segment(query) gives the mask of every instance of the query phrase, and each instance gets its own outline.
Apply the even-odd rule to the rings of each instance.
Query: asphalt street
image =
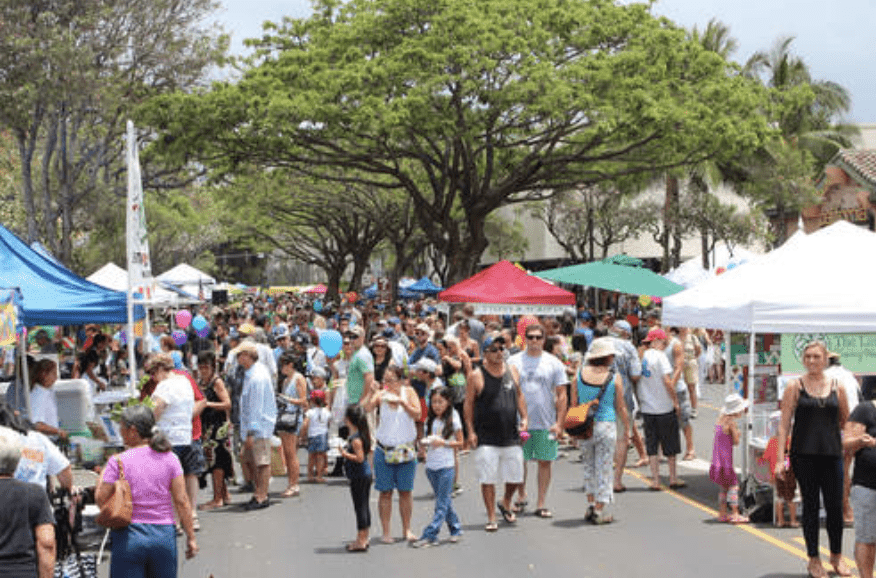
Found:
[[[615,523],[596,527],[585,521],[586,501],[582,488],[581,467],[572,451],[554,465],[554,476],[548,500],[554,519],[541,519],[531,515],[535,495],[534,478],[530,483],[530,510],[513,525],[501,522],[498,533],[485,533],[486,515],[475,475],[473,455],[462,458],[463,493],[454,500],[466,533],[458,544],[450,544],[445,526],[439,546],[418,550],[403,543],[396,502],[393,511],[393,533],[399,540],[393,545],[381,545],[376,492],[372,492],[372,544],[369,552],[362,554],[347,553],[343,545],[355,537],[355,522],[348,488],[344,479],[333,478],[325,485],[303,485],[300,498],[278,499],[286,479],[274,478],[270,487],[276,503],[266,510],[245,513],[238,504],[201,514],[202,530],[198,535],[201,552],[195,559],[181,562],[181,578],[357,576],[409,577],[488,576],[527,577],[607,577],[670,576],[674,578],[778,578],[805,575],[805,550],[800,529],[776,529],[769,525],[731,525],[715,522],[717,487],[708,480],[708,461],[711,456],[713,427],[724,386],[705,385],[695,429],[699,460],[681,463],[680,472],[688,487],[678,491],[648,492],[647,468],[628,469],[623,479],[629,491],[617,495],[613,508]],[[434,501],[422,466],[415,483],[413,529],[418,535],[431,518]],[[843,551],[851,568],[854,536],[849,528],[843,535]],[[822,530],[821,545],[827,559],[826,536]],[[241,504],[250,497],[234,494],[235,501]],[[103,562],[100,575],[108,576],[108,563]],[[307,454],[301,450],[303,469]]]

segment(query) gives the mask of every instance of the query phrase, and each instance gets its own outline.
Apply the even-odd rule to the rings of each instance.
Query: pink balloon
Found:
[[[192,320],[192,315],[190,311],[186,310],[181,310],[176,313],[175,318],[177,326],[183,329],[188,327]]]

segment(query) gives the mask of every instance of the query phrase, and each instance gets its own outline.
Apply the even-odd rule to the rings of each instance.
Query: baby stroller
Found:
[[[56,562],[54,574],[55,578],[97,578],[98,555],[90,554],[82,554],[76,537],[82,530],[82,512],[87,500],[94,501],[93,490],[87,490],[73,497],[64,487],[49,494],[55,520]]]

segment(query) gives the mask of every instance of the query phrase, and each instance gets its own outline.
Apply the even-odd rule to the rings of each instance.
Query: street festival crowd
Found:
[[[580,451],[587,520],[598,526],[612,522],[611,504],[625,489],[622,476],[632,450],[631,466],[650,468],[650,490],[662,491],[661,460],[668,466],[668,487],[681,491],[687,485],[677,472],[677,461],[696,458],[692,432],[701,382],[724,383],[723,335],[715,330],[661,327],[659,306],[643,307],[637,297],[607,293],[598,310],[587,306],[559,317],[476,316],[470,303],[446,317],[429,298],[389,307],[367,302],[333,304],[291,294],[249,297],[228,307],[206,306],[154,315],[147,337],[135,339],[141,403],[129,403],[118,418],[125,451],[100,464],[94,498],[98,505],[110,499],[114,482],[122,476],[130,483],[133,507],[130,526],[111,532],[111,576],[176,576],[177,536],[185,534],[187,557],[195,556],[202,513],[232,504],[230,485],[252,497],[237,505],[248,511],[269,508],[268,486],[272,473],[272,440],[278,439],[288,481],[282,498],[307,497],[300,485],[299,448],[307,448],[306,480],[311,492],[330,475],[348,477],[357,535],[346,547],[349,552],[368,552],[371,536],[370,491],[376,490],[382,542],[395,542],[391,519],[395,490],[404,540],[414,547],[433,546],[446,522],[450,543],[461,539],[463,529],[452,499],[460,492],[459,469],[464,460],[476,470],[485,507],[485,532],[495,532],[527,509],[537,518],[554,517],[548,501],[553,462],[565,451]],[[777,524],[798,526],[793,498],[798,483],[803,504],[802,523],[812,577],[827,576],[818,552],[819,492],[824,496],[832,571],[842,576],[851,575],[841,557],[842,528],[854,519],[859,575],[871,577],[876,543],[876,406],[859,402],[859,387],[820,341],[807,345],[803,360],[807,373],[786,387],[778,433],[768,450],[775,475]],[[0,410],[0,577],[50,576],[54,567],[54,518],[45,491],[47,480],[74,492],[68,440],[60,425],[52,386],[60,376],[86,380],[94,393],[125,384],[128,373],[124,328],[87,326],[76,336],[39,330],[31,346],[35,351],[59,353],[60,362],[41,360],[29,367],[31,414],[25,421],[23,401],[10,394]],[[716,423],[710,477],[718,487],[719,520],[736,524],[749,521],[739,511],[739,482],[733,463],[733,447],[740,441],[739,421],[748,401],[731,392]],[[433,519],[412,521],[412,492],[418,464],[423,464],[436,500]],[[569,408],[598,398],[592,436],[585,440],[568,436],[563,425]],[[341,336],[340,352],[325,346],[330,335]],[[5,370],[14,374],[16,358],[9,356]],[[197,498],[209,486],[213,497],[201,502]],[[196,329],[192,316],[209,321]],[[789,505],[789,522],[785,523],[783,504]]]

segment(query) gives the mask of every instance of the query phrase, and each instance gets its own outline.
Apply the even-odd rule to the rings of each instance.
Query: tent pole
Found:
[[[756,344],[756,333],[753,327],[749,337],[748,376],[747,399],[749,403],[749,410],[743,414],[744,421],[743,440],[742,446],[744,450],[742,458],[743,470],[743,479],[747,479],[750,467],[749,463],[749,446],[751,434],[751,419],[754,384],[755,384],[754,375],[756,356],[755,346]]]
[[[32,415],[32,410],[30,396],[29,379],[29,373],[27,363],[27,339],[24,331],[22,331],[18,338],[18,343],[21,354],[21,383],[22,389],[20,392],[24,399],[28,419],[30,419]],[[19,406],[21,400],[18,398]]]

